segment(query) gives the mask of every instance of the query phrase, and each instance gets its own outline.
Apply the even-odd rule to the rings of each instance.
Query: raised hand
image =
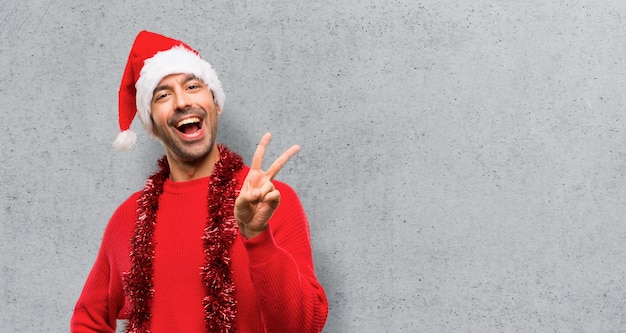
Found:
[[[271,138],[271,133],[266,133],[262,138],[254,154],[249,173],[244,181],[240,193],[235,202],[234,215],[239,227],[241,234],[248,239],[255,237],[268,228],[267,222],[279,204],[280,200],[280,193],[275,188],[272,182],[274,178],[291,157],[295,155],[301,148],[297,145],[293,145],[274,161],[267,171],[262,171],[262,164],[266,148]]]

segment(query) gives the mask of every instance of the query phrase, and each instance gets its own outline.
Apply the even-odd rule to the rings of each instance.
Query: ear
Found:
[[[216,112],[218,116],[219,117],[221,113],[222,110],[221,109],[219,105],[217,104],[215,104]]]

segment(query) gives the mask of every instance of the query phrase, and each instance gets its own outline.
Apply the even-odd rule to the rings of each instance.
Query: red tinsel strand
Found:
[[[163,191],[163,185],[169,174],[169,169],[166,158],[162,157],[158,162],[159,171],[154,174],[147,180],[141,195],[138,200],[138,217],[134,234],[131,240],[131,249],[130,253],[131,265],[130,271],[124,274],[124,290],[129,299],[130,309],[129,320],[124,330],[128,333],[149,333],[150,317],[151,319],[150,302],[154,293],[152,277],[153,273],[154,249],[153,235],[156,224],[156,212],[158,208],[158,200]]]
[[[237,331],[233,325],[236,315],[236,302],[234,298],[234,283],[230,266],[230,249],[237,235],[237,226],[234,217],[234,206],[237,184],[233,177],[234,172],[242,168],[243,162],[239,156],[230,152],[224,147],[220,147],[221,160],[216,164],[210,183],[207,200],[208,204],[209,218],[203,238],[206,258],[206,265],[201,270],[207,294],[203,301],[206,316],[205,321],[209,332],[233,333]]]

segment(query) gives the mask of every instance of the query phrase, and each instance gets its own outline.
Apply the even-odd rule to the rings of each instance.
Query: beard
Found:
[[[217,124],[216,120],[207,124],[206,120],[208,119],[206,112],[200,108],[189,108],[181,112],[175,114],[169,118],[166,125],[157,124],[153,120],[153,124],[156,135],[161,142],[168,153],[175,155],[173,157],[186,162],[193,162],[201,160],[208,156],[214,147],[216,142]],[[183,140],[178,134],[178,131],[175,126],[182,118],[187,117],[192,115],[196,116],[203,120],[202,123],[203,136],[198,140],[191,142]]]

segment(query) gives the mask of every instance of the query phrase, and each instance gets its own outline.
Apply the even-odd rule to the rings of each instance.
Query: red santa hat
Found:
[[[122,79],[119,94],[119,125],[121,131],[113,143],[113,147],[118,150],[125,150],[131,148],[136,140],[136,134],[129,128],[137,112],[141,122],[149,135],[154,137],[153,127],[151,119],[151,102],[154,90],[164,77],[171,74],[193,74],[205,83],[213,93],[215,103],[223,110],[223,105],[225,97],[221,84],[215,71],[210,64],[201,58],[197,51],[180,41],[154,33],[142,30],[137,36],[132,46]]]

